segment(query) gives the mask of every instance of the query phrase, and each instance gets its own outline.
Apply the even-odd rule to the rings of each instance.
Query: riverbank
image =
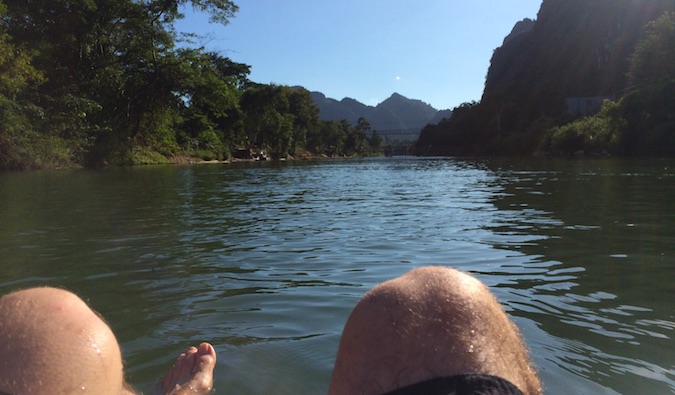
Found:
[[[304,153],[293,156],[289,155],[285,157],[277,159],[243,158],[232,158],[220,160],[216,159],[206,159],[196,156],[183,153],[168,158],[168,163],[178,165],[207,164],[219,164],[242,163],[276,161],[314,160],[325,159],[336,159],[334,158],[348,159],[353,157],[347,156],[330,156],[323,154],[319,155],[308,153]],[[157,164],[164,164],[162,163],[154,163]]]

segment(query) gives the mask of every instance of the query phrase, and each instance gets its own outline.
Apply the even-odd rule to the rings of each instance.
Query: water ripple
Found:
[[[674,326],[672,290],[675,218],[671,202],[675,200],[671,171],[660,162],[580,161],[494,159],[402,158],[274,164],[116,169],[97,172],[31,173],[20,176],[0,174],[0,215],[1,291],[41,284],[61,285],[82,294],[108,319],[120,339],[132,381],[148,392],[171,359],[188,344],[210,339],[220,352],[216,386],[238,393],[325,393],[342,327],[352,307],[370,287],[415,267],[432,264],[450,265],[473,273],[490,287],[520,327],[549,393],[565,393],[572,387],[580,393],[664,393],[675,390],[672,344]],[[275,372],[261,379],[259,371]]]

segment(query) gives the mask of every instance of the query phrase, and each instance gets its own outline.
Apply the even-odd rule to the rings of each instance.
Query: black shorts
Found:
[[[481,374],[469,374],[449,377],[431,379],[426,381],[411,385],[389,392],[384,395],[524,395],[522,391],[508,381],[499,377]]]

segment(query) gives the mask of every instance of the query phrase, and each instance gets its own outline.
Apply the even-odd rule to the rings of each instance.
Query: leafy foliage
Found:
[[[69,166],[75,164],[94,166],[163,163],[173,156],[228,160],[235,152],[256,150],[267,152],[276,157],[314,152],[342,155],[366,152],[371,146],[365,143],[370,126],[364,118],[354,129],[348,122],[324,123],[319,121],[319,111],[308,91],[284,86],[253,84],[248,79],[250,67],[201,48],[177,46],[180,40],[172,24],[182,17],[178,9],[187,5],[210,14],[212,20],[225,25],[238,9],[232,1],[224,0],[0,0],[0,169],[13,169]]]
[[[675,79],[675,13],[666,13],[648,24],[644,38],[637,45],[635,51],[630,59],[630,68],[629,75],[631,83],[636,86],[647,84],[657,84],[664,81],[670,81]]]
[[[41,108],[31,103],[31,97],[34,91],[43,81],[43,75],[31,65],[32,55],[28,50],[23,50],[12,43],[10,37],[4,28],[0,27],[0,92],[0,168],[19,169],[41,166],[51,161],[43,149],[50,146],[49,141],[45,141],[33,128],[32,124],[34,120],[39,120],[44,112]],[[4,5],[0,2],[0,18],[6,10]],[[58,157],[65,153],[60,146],[60,151]],[[26,157],[35,158],[30,162],[25,160]]]
[[[52,167],[76,162],[93,165],[135,163],[139,157],[135,152],[150,151],[169,156],[179,151],[202,148],[224,151],[223,144],[230,139],[238,119],[238,100],[250,68],[213,53],[207,53],[200,49],[177,49],[173,22],[182,17],[177,8],[190,3],[197,9],[209,12],[215,21],[225,24],[238,8],[232,2],[223,0],[145,0],[5,0],[0,26],[2,54],[0,76],[2,110],[6,115],[0,121],[0,154],[3,168]],[[37,155],[34,149],[54,147],[53,155]],[[141,155],[146,159],[155,155]]]
[[[619,153],[621,148],[622,134],[625,130],[625,121],[620,112],[620,107],[618,103],[607,100],[598,114],[591,117],[586,117],[565,125],[553,128],[543,146],[544,151],[560,154],[572,154],[576,152],[593,153]]]

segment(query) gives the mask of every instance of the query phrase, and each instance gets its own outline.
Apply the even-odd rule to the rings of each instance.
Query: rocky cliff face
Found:
[[[500,47],[494,51],[481,102],[477,105],[460,110],[456,109],[452,119],[424,129],[417,144],[419,154],[471,155],[498,154],[531,154],[536,148],[545,127],[570,119],[566,102],[568,98],[620,97],[629,87],[628,74],[631,56],[644,34],[646,25],[666,12],[675,12],[675,0],[543,0],[536,22],[525,20],[518,23]]]
[[[508,36],[503,40],[503,45],[510,41],[512,39],[520,35],[521,34],[529,32],[533,29],[535,22],[534,20],[527,18],[525,19],[516,23],[516,24]]]
[[[543,0],[536,22],[519,22],[513,32],[494,53],[486,82],[482,103],[488,105],[506,104],[528,109],[530,116],[557,116],[565,110],[564,99],[568,97],[604,96],[616,94],[626,88],[629,59],[647,23],[666,12],[675,10],[675,0]]]
[[[431,122],[438,121],[438,117],[448,117],[452,114],[447,110],[439,111],[428,104],[418,100],[409,99],[399,94],[395,93],[390,97],[376,106],[369,106],[350,98],[346,98],[339,101],[328,98],[320,92],[312,92],[311,95],[320,110],[320,119],[325,120],[346,120],[355,125],[360,117],[365,118],[374,130],[388,130],[419,129]]]

